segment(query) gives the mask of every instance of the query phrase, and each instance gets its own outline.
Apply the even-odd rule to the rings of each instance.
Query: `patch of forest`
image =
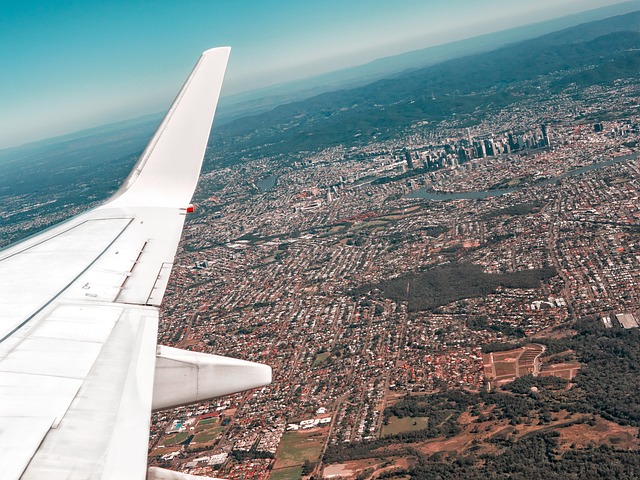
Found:
[[[493,211],[485,215],[484,218],[489,219],[502,216],[521,216],[538,213],[545,206],[546,202],[539,200],[534,200],[536,201],[525,202],[514,205]]]
[[[531,289],[540,287],[541,282],[546,281],[556,275],[556,270],[552,267],[519,271],[505,274],[490,274],[483,272],[482,268],[476,265],[465,263],[457,263],[437,267],[422,271],[409,273],[393,279],[382,281],[378,284],[361,286],[355,293],[361,295],[374,289],[378,289],[383,296],[398,302],[407,301],[409,311],[418,311],[431,310],[455,301],[488,295],[496,291],[497,287]]]
[[[640,428],[640,404],[639,397],[640,373],[640,329],[606,328],[596,317],[578,322],[576,328],[578,332],[574,337],[562,339],[542,339],[535,342],[545,344],[550,354],[563,352],[570,349],[574,351],[577,360],[585,366],[575,378],[576,387],[585,394],[584,408],[599,414],[604,418],[622,425],[632,425]]]
[[[497,321],[491,321],[485,316],[470,316],[465,320],[465,324],[470,330],[477,331],[494,331],[499,332],[509,337],[516,337],[521,338],[526,336],[526,335],[523,329],[519,327],[515,327],[508,323]]]
[[[571,398],[555,404],[549,404],[554,408],[563,408],[574,412],[597,413],[606,419],[622,425],[629,425],[640,427],[640,402],[638,402],[638,388],[640,376],[640,329],[605,328],[597,318],[588,318],[577,322],[575,326],[577,333],[572,337],[556,339],[540,338],[534,341],[546,346],[545,355],[549,356],[572,351],[571,359],[581,363],[583,367],[573,381],[575,385]],[[523,377],[503,387],[520,393],[529,387],[538,385],[531,382],[531,377]],[[522,346],[523,342],[517,343],[496,343],[483,346],[484,353],[508,350]],[[535,378],[535,382],[541,382],[542,378]]]
[[[522,423],[536,412],[541,422],[548,423],[552,418],[546,408],[544,392],[538,395],[516,395],[499,391],[488,392],[482,391],[477,393],[453,389],[425,396],[406,396],[397,403],[385,409],[383,420],[385,424],[392,415],[400,418],[409,417],[428,417],[427,428],[420,430],[400,433],[364,443],[356,443],[331,445],[327,448],[324,458],[325,462],[331,463],[371,457],[374,451],[384,451],[385,447],[393,445],[414,443],[441,437],[449,438],[463,432],[458,420],[462,413],[468,410],[480,422],[496,420],[509,420],[514,426]],[[494,406],[489,414],[482,413],[483,406]],[[378,452],[373,456],[381,456]]]
[[[535,419],[540,424],[549,423],[553,414],[562,411],[597,415],[621,425],[640,426],[640,404],[638,400],[638,373],[640,369],[640,329],[605,328],[596,318],[579,320],[574,327],[577,332],[572,338],[554,339],[536,339],[536,343],[544,343],[551,352],[559,353],[571,349],[583,366],[575,379],[573,388],[566,390],[567,380],[553,377],[522,377],[496,391],[478,393],[451,389],[425,396],[407,396],[385,410],[384,417],[428,417],[428,428],[357,444],[329,445],[324,458],[327,463],[363,458],[383,457],[394,453],[384,449],[390,445],[409,444],[433,438],[454,436],[462,430],[457,418],[467,410],[478,422],[508,419],[513,426]],[[441,455],[419,456],[419,463],[412,469],[383,474],[380,478],[408,475],[412,478],[459,478],[463,479],[550,478],[638,478],[640,474],[640,456],[636,453],[603,446],[565,451],[560,451],[555,431],[545,431],[521,437],[493,439],[503,450],[501,454],[477,456],[471,453],[450,454],[446,460]]]
[[[606,478],[633,479],[640,477],[640,457],[636,451],[618,450],[608,447],[592,448],[562,452],[558,446],[558,432],[545,432],[511,444],[507,443],[505,451],[497,455],[482,455],[477,458],[474,454],[457,457],[451,461],[442,461],[442,455],[420,456],[417,465],[408,470],[391,472],[387,475],[383,474],[376,478],[400,478],[408,476],[413,479],[437,478],[442,480],[455,479],[481,480],[504,479],[521,479],[552,478],[593,480]]]

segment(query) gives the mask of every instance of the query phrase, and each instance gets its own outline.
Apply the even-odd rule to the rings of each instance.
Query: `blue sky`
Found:
[[[229,45],[233,48],[222,95],[227,95],[368,62],[376,58],[544,20],[621,2],[617,0],[538,0],[534,2],[515,2],[511,0],[318,0],[190,0],[186,1],[88,0],[2,0],[0,7],[0,148],[7,147],[164,110],[168,107],[201,52],[213,46]]]

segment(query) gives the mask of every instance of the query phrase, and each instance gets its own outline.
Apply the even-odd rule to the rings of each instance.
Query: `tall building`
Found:
[[[460,147],[458,151],[458,156],[459,160],[461,163],[465,162],[469,160],[469,157],[466,151],[463,147]]]
[[[413,160],[411,154],[408,150],[405,150],[405,155],[407,163],[407,168],[409,169],[413,169],[414,167]]]
[[[485,139],[484,141],[484,145],[486,153],[487,156],[492,157],[496,155],[496,150],[494,146],[493,140],[489,139]]]
[[[548,135],[548,131],[547,126],[546,124],[542,124],[541,127],[543,139],[543,142],[544,146],[551,146],[550,143],[550,141]]]
[[[476,157],[479,158],[486,158],[487,154],[484,142],[481,140],[477,140],[474,144],[474,148],[476,152]]]

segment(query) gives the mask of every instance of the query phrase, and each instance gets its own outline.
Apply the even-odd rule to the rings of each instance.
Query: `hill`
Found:
[[[310,97],[335,90],[354,88],[372,83],[377,80],[394,77],[410,70],[414,70],[455,58],[490,51],[517,42],[526,40],[562,30],[578,25],[628,13],[640,9],[640,1],[634,0],[563,17],[464,39],[445,44],[422,48],[381,58],[359,65],[315,76],[221,98],[218,109],[216,123],[222,125],[244,116],[258,114],[272,109],[279,105],[303,100]]]
[[[234,121],[213,131],[211,145],[223,155],[228,164],[244,159],[316,150],[336,145],[350,146],[393,137],[416,122],[436,122],[454,115],[463,115],[483,109],[490,104],[495,108],[505,107],[518,101],[527,90],[520,82],[540,81],[541,77],[553,74],[560,78],[550,85],[543,84],[552,93],[563,88],[572,81],[579,81],[581,85],[596,83],[606,84],[623,77],[637,77],[640,58],[640,11],[582,25],[484,53],[455,59],[407,73],[397,78],[380,80],[363,87],[322,94],[303,101],[280,106],[268,112]]]

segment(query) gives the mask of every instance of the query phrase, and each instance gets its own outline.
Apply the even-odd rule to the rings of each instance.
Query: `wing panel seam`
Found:
[[[2,343],[9,338],[28,323],[36,316],[52,303],[63,292],[67,289],[96,263],[101,257],[121,236],[133,222],[133,218],[129,218],[128,222],[114,238],[83,270],[64,286],[44,304],[7,334],[2,338],[0,339],[0,343]],[[70,229],[64,231],[66,232],[72,230]],[[95,220],[86,220],[90,222]],[[55,238],[55,236],[47,239],[51,238]]]

